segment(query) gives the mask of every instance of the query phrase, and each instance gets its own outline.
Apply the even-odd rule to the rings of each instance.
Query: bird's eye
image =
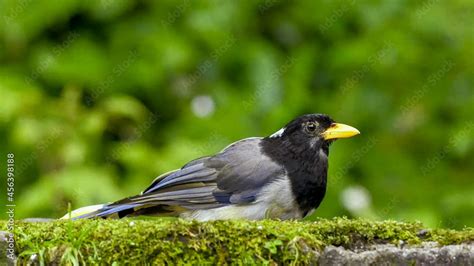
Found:
[[[306,127],[305,127],[308,132],[314,132],[317,128],[317,124],[314,122],[313,122],[306,124]]]

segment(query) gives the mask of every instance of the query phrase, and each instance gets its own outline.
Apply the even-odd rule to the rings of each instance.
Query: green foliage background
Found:
[[[429,226],[460,227],[474,224],[474,174],[473,19],[474,2],[465,0],[445,1],[187,1],[96,1],[0,0],[0,135],[2,176],[6,173],[6,153],[15,153],[16,180],[15,189],[16,217],[58,217],[66,211],[68,201],[75,207],[111,201],[140,192],[158,174],[177,168],[193,158],[217,152],[231,142],[247,137],[270,135],[295,116],[305,113],[327,113],[337,120],[357,127],[363,134],[355,138],[336,142],[331,149],[328,194],[313,217],[360,216],[379,219],[420,220]],[[355,210],[344,205],[341,196],[347,190],[368,195],[368,206]],[[201,118],[192,108],[193,101],[199,106],[199,96],[211,97],[214,111]],[[2,203],[6,200],[5,193],[1,193]]]

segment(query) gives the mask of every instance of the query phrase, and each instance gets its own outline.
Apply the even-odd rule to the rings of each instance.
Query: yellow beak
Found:
[[[359,130],[353,127],[343,124],[337,123],[333,123],[328,129],[321,134],[325,140],[336,139],[343,138],[347,138],[360,134]]]

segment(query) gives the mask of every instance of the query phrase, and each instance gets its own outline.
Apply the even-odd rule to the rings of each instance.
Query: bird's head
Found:
[[[286,126],[269,137],[272,138],[276,138],[285,139],[294,144],[302,145],[307,144],[313,147],[317,144],[320,146],[324,144],[328,144],[337,139],[342,138],[348,138],[361,133],[356,128],[343,124],[337,123],[327,115],[323,114],[305,114],[289,122]]]

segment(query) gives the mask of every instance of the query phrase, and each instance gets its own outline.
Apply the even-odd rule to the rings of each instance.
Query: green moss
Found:
[[[219,221],[202,223],[177,219],[164,219],[142,220],[137,219],[105,220],[58,221],[47,223],[33,223],[17,222],[15,230],[16,246],[20,260],[27,261],[32,254],[38,254],[40,260],[47,262],[81,262],[89,264],[109,264],[116,262],[123,264],[130,262],[151,262],[160,263],[172,261],[179,263],[219,264],[228,263],[246,264],[251,263],[266,264],[276,262],[285,264],[310,261],[327,245],[350,247],[378,243],[398,243],[418,244],[424,241],[436,241],[443,245],[474,241],[474,230],[470,228],[458,231],[444,229],[424,230],[421,223],[404,223],[392,221],[377,222],[357,219],[336,218],[331,220],[321,219],[314,222],[280,221],[271,220],[259,221]],[[6,223],[2,221],[0,227],[5,231]]]

